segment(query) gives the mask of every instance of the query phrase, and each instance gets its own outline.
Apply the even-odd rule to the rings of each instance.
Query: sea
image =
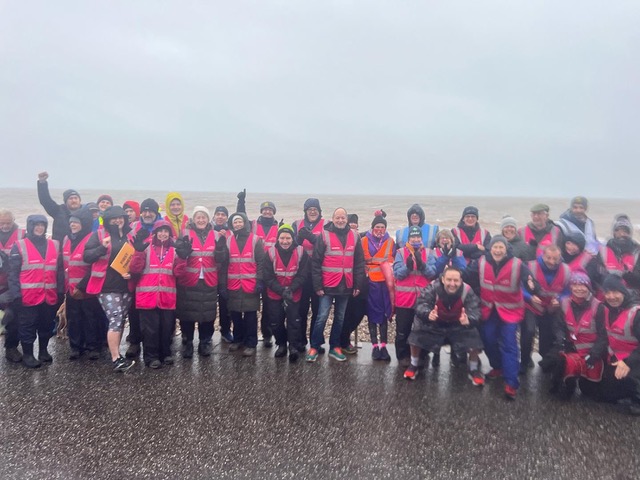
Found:
[[[246,208],[249,219],[259,217],[259,205],[264,201],[270,201],[276,204],[276,219],[290,223],[303,217],[304,199],[311,197],[319,199],[324,217],[329,219],[336,208],[343,207],[350,213],[358,213],[361,232],[368,229],[377,209],[383,209],[387,214],[388,228],[390,232],[407,225],[407,211],[412,204],[417,203],[424,209],[427,222],[436,224],[443,228],[456,227],[464,207],[472,205],[479,209],[479,223],[493,234],[499,233],[499,226],[503,216],[510,215],[516,219],[519,226],[524,225],[530,220],[530,207],[538,202],[550,205],[550,219],[556,219],[568,208],[571,196],[565,198],[480,196],[476,197],[448,196],[316,194],[294,194],[247,192]],[[614,215],[628,213],[636,231],[640,229],[640,199],[620,199],[590,198],[588,214],[595,223],[598,237],[602,240],[610,238]],[[0,209],[8,209],[13,212],[19,225],[24,227],[28,214],[45,213],[38,201],[35,183],[33,189],[19,188],[0,188]],[[212,213],[217,205],[225,205],[231,214],[236,210],[237,192],[203,192],[181,191],[186,207],[186,213],[190,216],[194,206],[206,206]],[[100,194],[109,193],[117,205],[129,200],[141,201],[147,198],[154,198],[164,209],[164,202],[168,191],[123,190],[109,189],[102,190],[84,189],[78,186],[72,186],[80,192],[83,202],[95,201]],[[54,200],[62,204],[62,189],[51,188],[50,192]]]

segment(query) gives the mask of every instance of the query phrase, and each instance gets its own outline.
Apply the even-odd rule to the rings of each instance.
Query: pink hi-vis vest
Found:
[[[538,242],[536,249],[536,257],[541,255],[543,252],[545,247],[552,244],[557,244],[558,237],[559,231],[559,227],[553,226],[550,231],[546,233],[544,237]],[[531,240],[535,240],[535,236],[528,225],[518,229],[518,235],[522,238],[524,242],[528,245]]]
[[[321,269],[322,271],[323,286],[328,287],[337,287],[344,276],[347,288],[353,288],[353,277],[354,253],[357,239],[354,231],[350,229],[347,235],[346,245],[343,247],[341,241],[335,233],[324,230],[322,232],[325,248],[324,258]]]
[[[257,284],[257,263],[255,257],[255,248],[259,238],[255,234],[250,233],[242,252],[240,252],[235,235],[229,236],[229,252],[228,281],[227,290],[241,291],[252,294],[255,293]]]
[[[539,297],[542,302],[542,308],[532,304],[526,307],[538,315],[542,314],[548,309],[553,299],[558,297],[568,285],[570,277],[570,272],[569,267],[562,262],[559,266],[552,282],[548,284],[544,274],[537,260],[531,260],[528,265],[533,277],[537,280],[541,287]]]
[[[187,260],[186,263],[185,273],[181,277],[179,281],[180,285],[191,287],[195,286],[199,281],[201,270],[206,285],[210,287],[214,287],[218,285],[218,267],[215,261],[215,240],[216,236],[213,230],[209,231],[204,243],[202,243],[196,232],[192,230],[188,230],[188,234],[192,242],[192,246],[193,250]]]
[[[612,249],[606,246],[600,246],[600,254],[603,262],[606,268],[609,273],[621,275],[627,271],[633,271],[635,265],[638,257],[638,253],[632,254],[624,254],[620,259],[616,256]]]
[[[305,239],[301,245],[306,253],[311,257],[313,250],[314,246],[312,243]],[[324,219],[320,219],[316,225],[312,230],[313,235],[319,235],[323,232],[324,224]],[[297,225],[298,233],[301,228],[305,227],[304,226],[304,219],[298,220]]]
[[[608,335],[609,351],[610,356],[614,355],[619,360],[625,360],[639,345],[639,341],[632,333],[633,322],[637,312],[640,307],[636,305],[621,312],[611,325],[609,321],[609,310],[605,307],[605,323]]]
[[[71,240],[66,236],[63,245],[63,262],[65,273],[65,291],[68,292],[73,293],[77,286],[91,269],[91,265],[83,261],[83,256],[85,245],[91,236],[90,232],[76,245],[75,249],[71,250]]]
[[[420,271],[416,270],[414,263],[414,267],[404,279],[396,279],[396,286],[395,307],[413,309],[420,292],[420,289],[424,288],[428,285],[429,281]],[[406,265],[406,260],[411,253],[406,246],[402,250],[403,261]],[[424,263],[426,264],[428,251],[424,248],[419,252]]]
[[[593,255],[585,251],[582,252],[570,262],[567,264],[569,268],[572,273],[581,270],[586,271],[587,266],[592,259]]]
[[[522,263],[518,258],[510,258],[502,267],[496,277],[493,270],[493,266],[487,262],[486,257],[479,258],[479,276],[481,291],[481,313],[484,320],[488,319],[494,307],[502,320],[508,323],[518,323],[524,318],[524,302],[520,282]]]
[[[564,318],[568,329],[569,338],[580,355],[585,356],[589,353],[597,338],[597,333],[595,320],[595,316],[600,303],[598,300],[592,297],[589,308],[584,311],[579,319],[575,318],[573,310],[571,307],[571,298],[565,298],[561,303],[561,307],[564,314]]]
[[[22,259],[22,263],[19,278],[23,305],[28,306],[36,306],[45,303],[54,306],[57,302],[57,280],[56,275],[59,245],[57,241],[53,240],[47,240],[47,248],[45,258],[43,258],[39,251],[27,237],[17,242],[17,246]]]
[[[304,250],[301,246],[297,246],[293,252],[287,266],[285,266],[276,248],[272,246],[267,252],[269,258],[273,264],[274,272],[278,283],[284,287],[287,287],[291,285],[298,271],[301,258],[304,254]],[[267,293],[268,297],[274,300],[281,300],[282,297],[267,287]],[[302,287],[297,290],[293,291],[293,302],[299,302],[302,295]]]
[[[255,220],[252,223],[252,232],[262,239],[265,247],[265,251],[274,246],[275,246],[277,240],[278,226],[277,222],[270,228],[268,232],[265,232],[263,226]]]
[[[474,244],[479,245],[483,244],[487,236],[487,231],[483,228],[479,228],[476,232],[472,240],[470,240],[464,230],[455,226],[452,230],[452,232],[459,240],[461,244]]]
[[[159,258],[153,245],[146,248],[146,260],[144,269],[138,281],[136,289],[136,308],[141,309],[153,309],[157,308],[167,310],[174,310],[176,307],[176,279],[173,273],[173,269],[176,256],[174,247],[169,247],[162,261]]]

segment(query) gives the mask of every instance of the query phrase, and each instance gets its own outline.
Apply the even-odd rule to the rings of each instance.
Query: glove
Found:
[[[219,296],[225,300],[228,300],[228,291],[226,287],[220,287],[219,285],[218,292]]]
[[[529,245],[532,247],[537,247],[538,245],[538,241],[534,239],[532,239],[529,241]]]
[[[312,241],[313,235],[311,229],[307,227],[302,227],[298,232],[298,237],[303,240],[307,240]]]
[[[145,239],[149,236],[149,232],[145,229],[140,229],[133,239],[133,245],[134,249],[138,252],[144,252],[149,245],[149,243],[145,243]]]
[[[454,246],[447,250],[449,251],[445,254],[450,258],[455,258],[457,255],[457,248]]]
[[[263,290],[263,283],[260,281],[258,281],[256,285],[255,293],[257,294],[261,294]]]
[[[278,227],[282,227],[280,226],[284,225],[284,220],[281,218],[280,222],[278,223]]]
[[[413,270],[414,262],[413,255],[409,255],[406,260],[406,265],[409,270]]]
[[[632,272],[628,271],[627,270],[624,274],[623,272],[622,278],[625,282],[629,283],[633,283],[636,279],[636,278]]]
[[[588,369],[594,368],[595,364],[597,359],[594,356],[588,355],[585,358],[585,362],[586,364]]]
[[[415,256],[415,260],[416,270],[421,271],[422,271],[425,266],[425,264],[422,259],[421,256],[422,255],[418,252],[419,253]]]
[[[451,248],[450,246],[446,245],[442,247],[441,246],[441,250],[443,255],[448,257],[450,256]]]
[[[218,250],[222,250],[226,244],[226,236],[224,235],[219,235],[219,236],[216,240],[216,249]]]
[[[181,239],[177,239],[175,249],[179,258],[183,259],[187,259],[193,251],[191,239],[187,236],[185,236]]]
[[[245,189],[237,194],[237,198],[242,201],[244,201],[246,197],[246,187]]]
[[[285,288],[282,294],[282,298],[287,302],[293,302],[293,295],[292,291],[288,288]]]

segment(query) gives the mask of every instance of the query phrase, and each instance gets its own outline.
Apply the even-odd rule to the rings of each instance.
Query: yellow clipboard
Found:
[[[116,271],[122,275],[129,273],[130,263],[135,252],[134,248],[131,244],[127,242],[121,248],[119,252],[113,261],[110,266]]]

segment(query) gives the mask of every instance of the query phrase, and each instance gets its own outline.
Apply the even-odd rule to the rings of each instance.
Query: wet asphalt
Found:
[[[628,417],[620,406],[595,403],[577,396],[568,403],[547,395],[547,381],[537,366],[524,378],[516,402],[504,399],[501,380],[488,381],[483,389],[472,386],[463,369],[450,367],[446,353],[438,370],[430,367],[412,383],[404,379],[395,359],[390,364],[371,361],[369,343],[347,362],[338,363],[322,355],[316,365],[273,358],[274,349],[259,347],[257,357],[248,359],[228,352],[216,333],[214,355],[186,360],[177,355],[175,365],[154,371],[138,363],[126,374],[113,373],[106,355],[101,361],[67,360],[68,347],[63,340],[52,340],[53,363],[32,371],[0,359],[1,394],[0,399],[0,479],[124,479],[261,478],[520,479],[640,479],[640,418]]]

